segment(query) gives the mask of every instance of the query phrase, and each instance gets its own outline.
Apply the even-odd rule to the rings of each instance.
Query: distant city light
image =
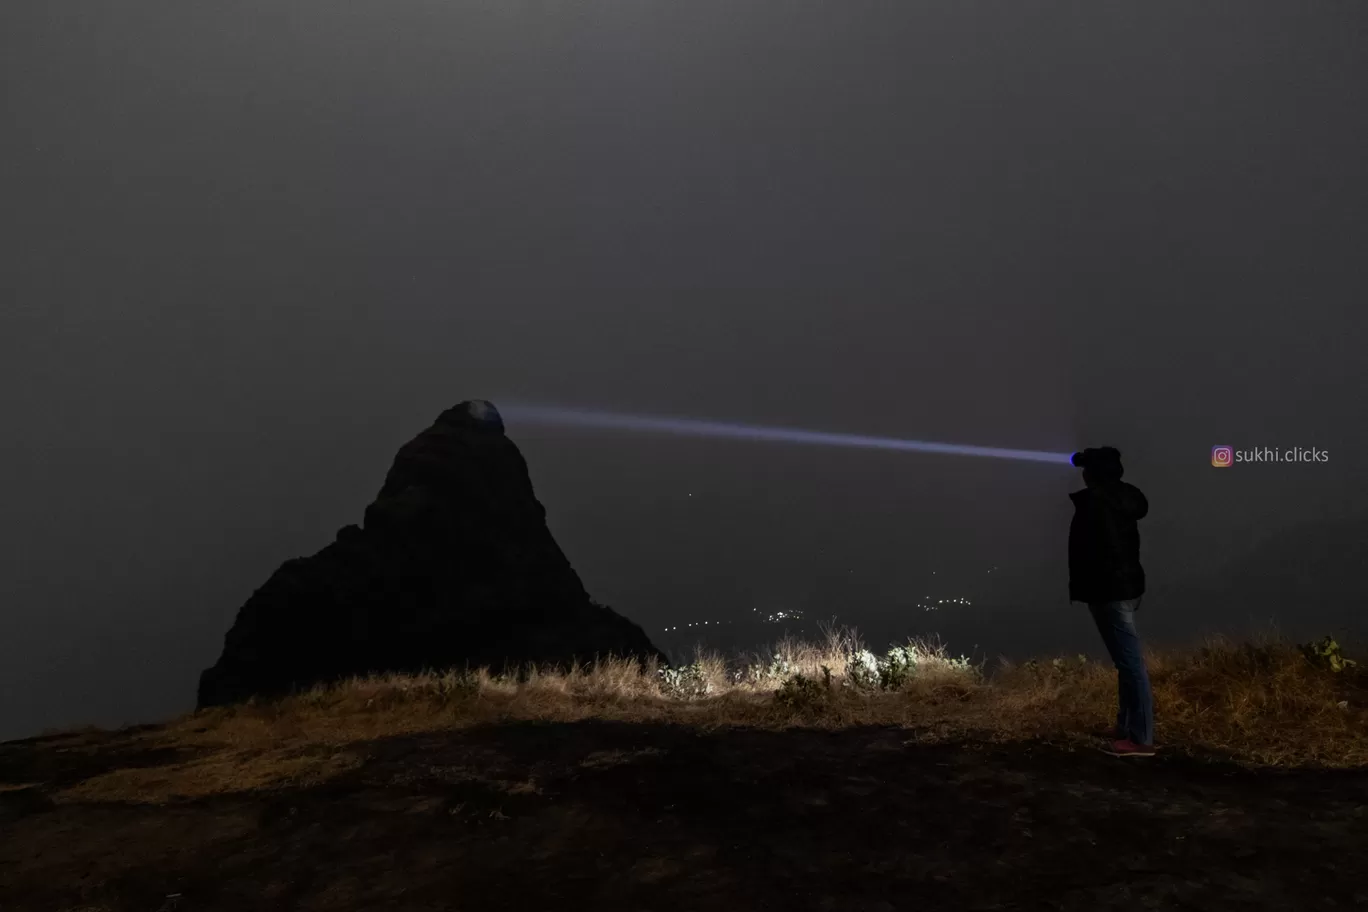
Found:
[[[776,624],[786,621],[801,621],[804,617],[804,611],[786,608],[766,612],[757,607],[750,608],[752,621],[767,624]],[[975,602],[968,596],[933,597],[928,595],[919,600],[911,607],[925,611],[936,611],[948,606],[972,607]],[[731,625],[732,621],[726,621],[709,619],[670,625],[663,628],[664,632],[673,632],[694,627]],[[988,569],[988,573],[1000,570],[996,565]]]
[[[784,620],[801,620],[804,616],[803,611],[791,610],[779,610],[767,614],[757,619],[762,623],[777,623]],[[690,622],[685,622],[664,627],[662,632],[671,632],[695,627],[708,626],[719,627],[724,625],[730,625],[733,621],[713,620],[701,620]],[[752,613],[758,613],[758,609],[753,608]]]
[[[932,599],[928,596],[916,605],[926,611],[938,610],[942,605],[959,605],[968,606],[972,605],[972,600],[966,597],[957,597],[936,599]]]

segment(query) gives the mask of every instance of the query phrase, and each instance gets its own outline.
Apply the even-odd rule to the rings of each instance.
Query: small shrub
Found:
[[[880,688],[887,691],[899,690],[910,680],[915,672],[918,658],[915,650],[908,647],[892,647],[879,665],[879,680]]]
[[[898,691],[902,689],[918,676],[928,673],[975,674],[969,658],[947,656],[937,647],[925,647],[912,642],[904,646],[892,646],[884,657],[863,649],[852,651],[848,656],[845,672],[846,684],[860,690]]]
[[[704,697],[710,694],[711,690],[705,668],[699,663],[694,663],[679,668],[669,667],[661,668],[658,673],[661,694],[678,699],[691,699]]]
[[[862,690],[873,690],[880,686],[881,676],[880,665],[878,657],[868,650],[862,649],[851,652],[847,659],[845,670],[845,680],[849,686]]]
[[[1336,673],[1341,673],[1347,669],[1359,665],[1356,661],[1342,656],[1339,644],[1331,636],[1327,636],[1317,643],[1300,645],[1300,649],[1313,666]]]
[[[776,653],[771,659],[766,662],[755,663],[733,672],[733,679],[736,684],[748,684],[754,686],[761,686],[783,680],[797,672],[791,662],[784,656]]]
[[[824,682],[795,673],[784,681],[775,695],[776,703],[795,711],[814,709],[823,705],[830,698],[830,671],[824,667]]]

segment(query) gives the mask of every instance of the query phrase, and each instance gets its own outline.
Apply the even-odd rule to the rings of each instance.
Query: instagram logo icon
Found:
[[[1227,445],[1217,445],[1212,448],[1211,462],[1214,467],[1228,467],[1232,465],[1233,461],[1233,457],[1232,448]]]

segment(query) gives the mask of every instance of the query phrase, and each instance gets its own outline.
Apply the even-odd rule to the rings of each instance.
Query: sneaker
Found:
[[[1144,745],[1138,744],[1128,739],[1122,739],[1111,742],[1104,750],[1108,754],[1118,757],[1145,757],[1154,756],[1155,750],[1154,745]]]
[[[1119,729],[1113,728],[1098,728],[1090,731],[1089,734],[1093,737],[1109,742],[1125,741],[1129,739],[1127,734]],[[1156,741],[1149,746],[1156,752],[1161,749],[1161,744]]]

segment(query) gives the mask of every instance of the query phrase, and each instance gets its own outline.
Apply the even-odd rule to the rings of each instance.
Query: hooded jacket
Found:
[[[1145,575],[1139,559],[1140,538],[1137,523],[1148,513],[1147,499],[1137,487],[1118,479],[1105,481],[1070,494],[1076,510],[1070,528],[1068,548],[1070,581],[1070,600],[1091,603],[1118,601],[1138,598],[1145,592]]]

